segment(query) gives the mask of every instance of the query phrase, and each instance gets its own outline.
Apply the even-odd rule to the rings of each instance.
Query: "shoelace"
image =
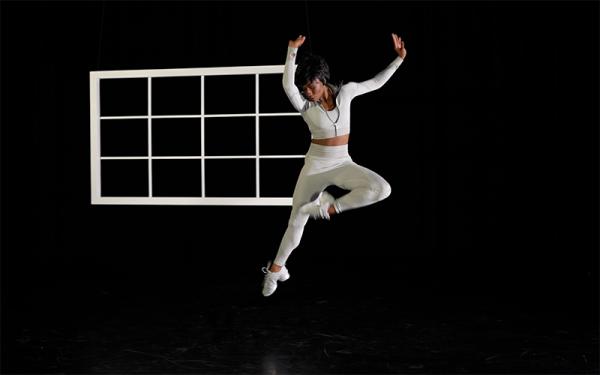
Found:
[[[269,270],[272,264],[271,260],[270,262],[269,260],[266,267],[262,267],[262,272],[265,274],[272,273]]]
[[[329,219],[329,216],[328,211],[329,205],[325,206],[326,205],[321,205],[320,208],[320,214],[322,219]]]

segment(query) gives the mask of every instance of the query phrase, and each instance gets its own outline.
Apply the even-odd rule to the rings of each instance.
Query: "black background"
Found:
[[[392,195],[381,203],[335,217],[329,222],[309,222],[300,247],[293,253],[287,266],[306,276],[325,269],[338,278],[359,278],[369,274],[406,274],[407,286],[440,285],[455,293],[485,294],[509,301],[554,299],[560,305],[576,302],[597,309],[598,243],[598,2],[585,2],[171,2],[24,2],[2,2],[2,296],[6,322],[28,291],[53,283],[138,282],[142,285],[206,285],[226,272],[236,283],[255,283],[259,294],[260,267],[275,255],[289,217],[290,207],[97,206],[90,203],[89,71],[263,65],[283,64],[288,41],[301,33],[309,37],[302,49],[321,54],[329,61],[334,80],[358,81],[370,78],[395,58],[390,33],[398,33],[405,41],[408,55],[401,67],[383,88],[353,101],[350,151],[355,161],[381,174],[392,186]],[[274,100],[281,100],[282,91],[273,93]]]

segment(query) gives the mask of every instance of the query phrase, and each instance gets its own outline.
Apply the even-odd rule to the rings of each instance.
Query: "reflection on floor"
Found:
[[[13,300],[4,313],[3,355],[3,373],[28,372],[114,373],[226,373],[297,374],[359,373],[598,373],[598,325],[588,306],[521,297],[514,299],[492,295],[459,292],[441,288],[418,288],[363,274],[352,280],[331,280],[320,284],[312,274],[298,272],[270,298],[260,296],[261,273],[233,279],[206,278],[200,281],[165,282],[145,280],[131,281],[68,281],[38,285]]]

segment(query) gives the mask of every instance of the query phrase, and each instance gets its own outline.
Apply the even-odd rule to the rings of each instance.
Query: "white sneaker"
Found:
[[[329,207],[336,200],[331,194],[326,191],[322,191],[317,199],[304,205],[299,210],[304,213],[308,213],[312,218],[317,219],[325,219],[329,220],[330,218],[328,211]]]
[[[286,267],[284,265],[279,272],[272,272],[269,270],[272,262],[268,262],[267,266],[262,268],[262,270],[265,275],[263,282],[263,290],[262,292],[263,296],[267,297],[273,294],[277,288],[277,282],[279,281],[283,282],[289,279],[290,275]]]

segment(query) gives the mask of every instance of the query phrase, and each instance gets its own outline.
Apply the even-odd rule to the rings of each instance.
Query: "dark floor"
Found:
[[[104,281],[92,280],[40,282],[23,289],[4,309],[3,360],[3,373],[197,373],[201,374],[252,373],[276,374],[379,373],[516,373],[598,374],[598,325],[596,304],[579,296],[554,295],[550,292],[535,294],[515,294],[456,287],[456,283],[435,282],[421,285],[417,280],[395,274],[376,272],[370,267],[350,269],[344,276],[319,277],[319,269],[290,269],[292,277],[270,298],[260,296],[261,272],[233,274],[226,278],[209,275],[195,279],[141,276],[137,279]]]

